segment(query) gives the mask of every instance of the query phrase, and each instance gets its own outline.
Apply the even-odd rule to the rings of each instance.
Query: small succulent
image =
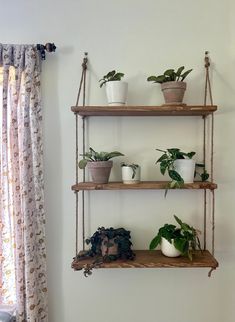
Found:
[[[133,164],[135,163],[130,164],[123,162],[121,163],[121,167],[125,167],[123,166],[130,167],[132,170],[132,179],[134,179],[136,174],[136,169],[140,166],[137,164]]]
[[[193,69],[188,70],[183,73],[182,73],[184,69],[184,66],[180,66],[176,71],[173,69],[169,69],[164,72],[163,75],[155,76],[149,76],[147,79],[147,81],[151,81],[155,83],[161,83],[168,82],[172,81],[183,82],[184,80],[192,70]]]
[[[119,81],[124,77],[124,73],[118,72],[117,72],[114,70],[111,71],[107,73],[107,74],[103,76],[103,78],[99,80],[100,84],[100,89],[106,82],[113,81]]]

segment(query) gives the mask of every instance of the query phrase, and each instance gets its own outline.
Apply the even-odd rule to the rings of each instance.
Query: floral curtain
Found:
[[[0,303],[7,304],[16,303],[18,322],[41,322],[48,321],[47,312],[47,288],[46,265],[45,229],[45,220],[43,186],[42,137],[42,115],[40,91],[40,60],[36,48],[32,45],[0,45],[0,265]]]

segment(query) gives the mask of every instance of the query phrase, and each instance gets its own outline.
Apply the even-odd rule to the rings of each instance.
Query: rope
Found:
[[[210,102],[212,106],[213,104],[212,93],[210,79],[209,74],[210,60],[208,54],[209,56],[209,52],[207,50],[205,53],[205,63],[206,73],[205,90],[204,101],[204,105],[208,104],[207,103],[207,93],[209,89]]]
[[[88,53],[85,52],[82,65],[82,73],[80,82],[78,92],[76,103],[76,106],[78,106],[80,97],[81,95],[82,87],[83,89],[83,98],[82,103],[84,107],[85,105],[86,91],[86,75],[88,59],[87,57]],[[78,242],[79,220],[79,211],[78,196],[78,192],[80,191],[76,191],[76,236],[75,243],[76,257],[78,253],[79,244],[78,246],[79,240]],[[78,184],[78,168],[79,150],[78,145],[79,147],[79,140],[78,135],[79,137],[78,128],[78,116],[76,113],[76,184]],[[85,221],[84,216],[85,218],[84,211],[84,191],[82,191],[82,243],[83,251],[85,248]],[[83,117],[83,126],[82,124],[83,132],[83,155],[85,152],[85,121]],[[83,173],[83,183],[85,180],[85,170]]]
[[[210,104],[213,105],[213,101],[212,94],[210,78],[209,74],[210,62],[209,55],[208,57],[209,52],[207,50],[205,53],[205,65],[206,73],[205,88],[204,101],[204,105],[208,104],[207,103],[207,95],[208,91],[209,93]],[[213,175],[214,162],[213,158],[214,154],[214,116],[212,112],[211,117],[211,147],[210,162],[211,178],[211,182],[213,182]],[[212,255],[214,255],[215,243],[215,194],[213,189],[212,191]],[[204,238],[206,238],[205,232],[206,218],[206,202],[207,200],[206,193],[204,193]],[[205,150],[205,143],[206,145],[205,138],[205,124],[204,127],[204,152]],[[204,240],[204,245],[205,247],[206,243]]]
[[[215,194],[213,189],[212,194],[212,253],[213,257],[214,255],[215,246],[214,248],[215,241]]]

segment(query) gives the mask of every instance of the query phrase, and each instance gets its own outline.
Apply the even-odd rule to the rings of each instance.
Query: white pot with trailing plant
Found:
[[[137,164],[132,163],[132,164],[125,163],[121,163],[122,175],[122,180],[124,184],[132,184],[139,183],[140,181],[140,166]]]
[[[194,183],[195,169],[196,162],[192,158],[195,154],[195,152],[186,153],[177,148],[166,149],[168,150],[155,149],[158,151],[163,152],[162,156],[155,162],[160,164],[160,171],[163,176],[167,172],[171,180],[168,185],[165,194],[166,197],[167,189],[170,188],[179,188],[183,187],[184,183]],[[200,175],[202,181],[206,181],[209,177],[209,175],[206,170],[204,165],[200,164],[201,167],[203,167],[203,171]]]
[[[154,250],[159,244],[161,247],[161,251],[165,256],[170,257],[186,256],[191,260],[193,260],[193,254],[197,248],[201,251],[201,247],[199,237],[198,238],[199,231],[193,227],[188,225],[188,224],[183,222],[175,215],[173,216],[178,224],[178,227],[173,224],[166,224],[160,228],[157,235],[153,239],[150,244],[149,249]]]
[[[182,66],[178,68],[176,73],[174,69],[169,69],[164,72],[163,75],[155,76],[148,76],[147,80],[155,83],[159,83],[161,84],[161,88],[164,96],[165,101],[165,105],[182,105],[183,99],[187,84],[184,80],[192,70],[192,69],[188,70],[183,73],[184,67],[185,66]]]
[[[109,152],[96,152],[95,150],[90,147],[88,152],[87,152],[83,155],[82,153],[83,158],[84,159],[80,160],[78,165],[80,169],[85,169],[86,165],[87,166],[93,182],[96,183],[108,183],[109,178],[112,166],[113,166],[113,161],[110,161],[110,159],[116,157],[120,156],[124,156],[123,154],[117,151]]]
[[[128,83],[121,80],[124,76],[124,74],[113,70],[103,76],[103,78],[99,80],[101,88],[104,84],[105,86],[107,99],[108,101],[108,105],[113,106],[121,106],[126,104],[127,99],[128,87]]]

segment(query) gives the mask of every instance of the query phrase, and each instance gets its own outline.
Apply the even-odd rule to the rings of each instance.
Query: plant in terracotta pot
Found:
[[[167,105],[181,105],[183,101],[184,94],[186,89],[186,82],[184,82],[185,79],[192,70],[192,69],[185,71],[184,70],[184,66],[180,66],[176,71],[173,69],[169,69],[165,71],[162,75],[156,76],[148,76],[147,80],[155,83],[159,83],[161,84],[161,88],[164,96],[166,106]]]
[[[115,229],[112,227],[108,228],[100,227],[97,230],[90,238],[86,239],[86,244],[91,246],[89,250],[82,252],[77,256],[77,260],[81,260],[85,259],[89,257],[94,257],[94,262],[86,267],[84,272],[85,276],[90,275],[92,268],[96,267],[105,262],[115,261],[119,259],[128,260],[126,259],[133,260],[135,257],[135,255],[131,249],[132,244],[130,239],[131,239],[130,231],[128,231],[123,228],[119,228]]]
[[[121,162],[122,174],[122,179],[123,183],[128,184],[132,184],[139,183],[140,181],[140,166],[137,164],[131,163],[131,164],[123,162],[122,164]]]
[[[92,179],[94,183],[106,183],[108,182],[112,166],[113,166],[113,161],[110,161],[110,159],[116,157],[120,156],[124,156],[125,155],[117,151],[109,152],[96,152],[93,148],[89,147],[89,152],[84,153],[86,154],[81,154],[82,157],[83,155],[83,159],[79,161],[78,165],[80,169],[84,169],[87,166],[91,175]]]
[[[108,104],[112,106],[126,105],[128,87],[128,83],[121,80],[124,76],[124,73],[118,72],[114,70],[113,70],[104,75],[102,79],[99,80],[101,88],[104,84],[105,86],[108,103]]]
[[[198,238],[199,231],[193,227],[183,222],[175,215],[173,215],[178,225],[178,227],[173,224],[166,224],[160,228],[157,235],[153,239],[150,244],[149,249],[151,250],[155,249],[159,245],[161,245],[161,250],[164,255],[168,257],[177,257],[181,255],[188,257],[191,261],[193,258],[193,254],[197,247],[201,251],[201,247],[199,237]]]

